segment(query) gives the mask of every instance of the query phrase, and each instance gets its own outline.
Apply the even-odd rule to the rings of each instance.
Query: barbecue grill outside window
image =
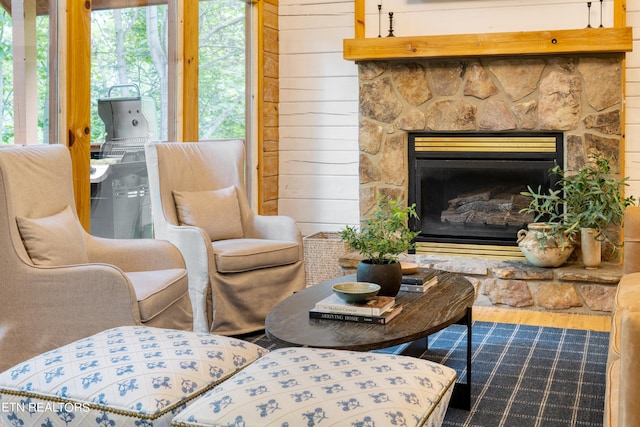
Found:
[[[106,138],[100,149],[99,159],[92,160],[91,234],[102,237],[117,238],[131,238],[152,237],[152,223],[147,174],[144,152],[144,146],[155,134],[155,104],[151,98],[141,96],[138,85],[114,85],[109,91],[109,98],[98,99],[98,112],[105,125]],[[124,88],[135,89],[137,96],[111,97],[112,90]]]

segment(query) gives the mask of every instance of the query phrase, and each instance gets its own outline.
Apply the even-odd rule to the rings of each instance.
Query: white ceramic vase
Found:
[[[597,237],[598,233],[595,229],[589,228],[581,228],[581,245],[582,259],[585,269],[597,269],[601,262],[601,240]]]

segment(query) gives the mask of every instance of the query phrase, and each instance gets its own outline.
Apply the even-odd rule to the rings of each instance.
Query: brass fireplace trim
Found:
[[[421,255],[438,255],[457,256],[506,260],[526,260],[518,246],[490,245],[468,244],[433,242],[416,242],[415,247],[415,253]]]
[[[415,152],[509,152],[532,153],[551,153],[556,151],[556,138],[553,136],[523,136],[519,137],[513,136],[502,136],[498,137],[494,136],[478,137],[452,136],[450,137],[442,136],[416,136],[414,142]]]

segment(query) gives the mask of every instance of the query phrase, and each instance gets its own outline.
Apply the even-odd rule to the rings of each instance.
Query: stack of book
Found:
[[[416,273],[408,275],[403,275],[400,291],[413,292],[425,292],[430,287],[438,283],[438,275],[440,271],[432,269],[419,269]]]
[[[365,303],[347,303],[336,295],[333,294],[316,303],[315,307],[309,311],[309,317],[313,319],[323,319],[386,325],[402,311],[402,305],[396,304],[395,297],[381,296],[377,296],[373,299]]]

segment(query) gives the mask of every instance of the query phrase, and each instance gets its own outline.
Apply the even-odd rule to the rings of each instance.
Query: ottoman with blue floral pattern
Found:
[[[171,420],[190,401],[231,376],[267,352],[262,347],[237,339],[207,334],[137,326],[130,326],[111,329],[72,343],[23,362],[0,374],[0,419],[5,426],[82,427],[98,426],[111,427],[129,426],[142,427],[171,426]]]
[[[455,370],[426,360],[396,355],[307,348],[286,348],[273,351],[200,397],[174,418],[173,425],[177,427],[206,426],[233,426],[254,427],[277,426],[441,426],[456,379]]]

